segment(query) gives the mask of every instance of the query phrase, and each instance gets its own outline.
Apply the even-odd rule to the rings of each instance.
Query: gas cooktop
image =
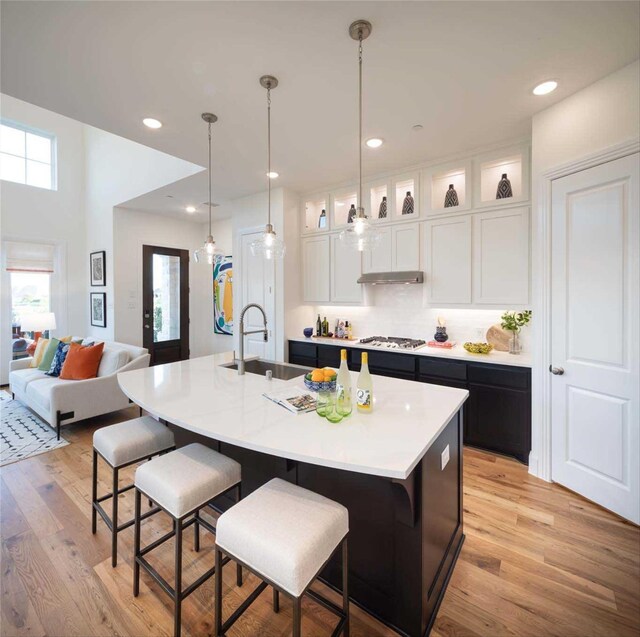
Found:
[[[373,347],[385,349],[398,349],[413,350],[418,349],[426,345],[426,341],[417,339],[397,337],[390,337],[372,336],[374,337],[362,338],[359,342]]]

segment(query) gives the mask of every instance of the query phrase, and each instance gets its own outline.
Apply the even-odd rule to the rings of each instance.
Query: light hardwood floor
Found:
[[[617,637],[640,635],[640,530],[561,487],[530,477],[525,467],[511,460],[466,448],[464,474],[465,543],[432,632],[433,637],[516,636]],[[96,427],[137,415],[133,408],[88,424],[63,428],[69,446],[1,468],[1,636],[171,636],[172,608],[167,596],[143,573],[140,597],[133,599],[131,592],[132,528],[120,534],[118,568],[111,568],[109,534],[100,519],[96,537],[90,533],[91,439]],[[292,609],[286,599],[282,601],[280,615],[273,615],[267,590],[229,633],[233,636],[289,636]],[[213,579],[186,600],[183,606],[183,636],[211,636]],[[335,618],[307,599],[303,603],[303,634],[315,637],[330,636]],[[184,582],[191,581],[213,561],[211,536],[202,531],[203,545],[199,555],[186,542]],[[374,637],[395,634],[352,605],[352,637]],[[226,569],[224,605],[226,617],[257,581],[250,575],[242,589],[235,589],[233,569]],[[160,571],[171,581],[173,548],[171,541],[154,555]],[[168,522],[157,516],[144,525],[143,541],[168,530]],[[121,495],[122,516],[131,514],[132,493]],[[101,489],[107,490],[108,472],[102,471]],[[315,585],[330,596],[323,585]]]

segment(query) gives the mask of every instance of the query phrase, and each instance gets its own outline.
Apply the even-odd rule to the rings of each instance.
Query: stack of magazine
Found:
[[[296,387],[294,386],[263,394],[266,398],[296,414],[314,411],[316,407],[316,397],[305,388]]]

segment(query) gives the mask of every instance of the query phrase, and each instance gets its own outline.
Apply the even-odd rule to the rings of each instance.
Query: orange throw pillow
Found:
[[[92,346],[82,346],[77,343],[71,343],[70,348],[62,368],[60,375],[60,379],[71,380],[82,380],[96,377],[101,358],[103,353],[104,343],[100,343]]]

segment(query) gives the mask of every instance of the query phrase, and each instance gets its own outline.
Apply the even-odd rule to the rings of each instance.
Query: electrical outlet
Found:
[[[441,454],[441,470],[445,470],[444,469],[448,463],[450,458],[450,452],[449,445],[447,445]]]

